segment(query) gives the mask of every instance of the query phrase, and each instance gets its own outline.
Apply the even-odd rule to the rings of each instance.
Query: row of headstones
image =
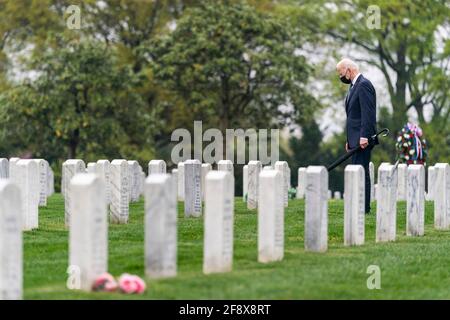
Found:
[[[284,176],[282,170],[260,170],[261,164],[257,162],[250,162],[247,168],[250,172],[249,176],[255,177],[254,172],[259,172],[255,182],[259,196],[254,207],[258,206],[260,216],[258,220],[259,230],[264,236],[259,237],[259,245],[266,240],[270,243],[269,247],[275,250],[280,242],[273,239],[282,240],[279,217],[285,205]],[[310,251],[326,251],[327,247],[328,217],[327,197],[328,183],[328,173],[325,167],[310,166],[306,170],[305,238],[305,248]],[[360,245],[364,243],[364,207],[365,185],[364,169],[360,166],[350,165],[345,170],[344,245]],[[378,171],[379,187],[377,213],[376,242],[394,241],[396,236],[396,209],[398,181],[395,166],[383,162]],[[423,166],[417,165],[407,167],[407,235],[419,236],[424,234],[425,172]],[[436,185],[441,186],[440,195],[435,197],[435,225],[437,229],[450,228],[450,209],[449,205],[450,185],[450,173],[448,164],[436,164]],[[269,225],[265,225],[262,216],[267,210],[272,212]],[[210,194],[206,191],[205,203],[217,193]],[[275,238],[260,230],[269,230]],[[283,205],[275,205],[279,199]],[[205,238],[209,228],[205,226]],[[273,180],[266,182],[270,175]],[[275,174],[280,180],[276,183]],[[249,190],[249,199],[252,199],[251,192]],[[247,188],[251,189],[249,181]],[[221,234],[216,229],[215,234]],[[260,261],[267,259],[259,257]]]
[[[204,260],[203,269],[204,273],[227,272],[232,270],[233,252],[234,188],[233,166],[231,162],[220,163],[216,172],[207,164],[202,164],[197,160],[188,160],[182,163],[170,174],[164,174],[165,167],[161,166],[156,172],[149,168],[149,175],[145,184],[145,263],[146,275],[153,278],[171,277],[177,274],[177,197],[185,201],[185,216],[201,217],[201,203],[204,199],[205,207]],[[82,289],[90,290],[93,278],[107,270],[107,222],[105,209],[99,210],[91,194],[103,195],[93,188],[103,188],[101,179],[96,179],[94,175],[77,175],[71,181],[70,191],[73,195],[75,203],[91,204],[90,208],[83,207],[71,216],[70,228],[71,232],[70,243],[70,264],[78,267],[82,276]],[[256,187],[258,214],[258,261],[263,262],[277,261],[282,259],[284,254],[284,209],[286,200],[286,163],[275,165],[276,170],[268,167],[258,171]],[[86,232],[86,224],[97,224],[96,232]],[[97,246],[88,252],[97,252],[86,259],[86,247]],[[260,161],[249,162],[250,167],[261,168]]]
[[[201,215],[202,209],[202,202],[205,198],[205,179],[207,175],[212,169],[211,164],[207,163],[202,164],[199,160],[191,159],[183,162],[179,162],[176,169],[172,169],[171,173],[176,182],[177,196],[178,201],[183,201],[185,205],[185,216],[190,216],[197,217]],[[284,205],[288,206],[288,193],[290,186],[290,169],[286,161],[277,161],[273,167],[266,165],[263,169],[260,161],[250,161],[244,168],[244,193],[247,203],[248,209],[256,209],[258,200],[258,181],[259,173],[263,170],[274,170],[279,171],[282,176],[283,188]],[[229,172],[234,178],[234,168],[231,160],[220,160],[217,165],[217,171]]]
[[[177,181],[178,201],[184,201],[185,206],[185,216],[199,217],[202,212],[202,200],[204,201],[206,197],[206,177],[209,172],[213,171],[210,163],[202,163],[198,160],[194,159],[178,163],[177,169],[172,169],[172,174]],[[244,181],[249,181],[244,184],[244,194],[247,194],[247,205],[249,209],[256,209],[258,200],[258,179],[262,166],[260,161],[250,161],[248,165],[244,166]],[[274,169],[282,174],[284,202],[287,207],[288,201],[288,190],[290,186],[290,170],[286,162],[280,161],[275,164]],[[229,172],[234,177],[234,168],[231,160],[222,160],[218,162],[217,171],[222,172]],[[272,167],[266,166],[263,170],[272,170]],[[246,169],[250,167],[250,171]]]
[[[46,206],[48,197],[54,193],[54,175],[52,170],[47,161],[43,159],[38,159],[0,158],[0,299],[19,299],[22,297],[23,269],[22,257],[23,253],[22,236],[22,231],[34,229],[38,228],[39,223],[38,210],[38,206]]]
[[[106,160],[100,160],[96,163],[89,163],[86,169],[83,160],[71,159],[63,163],[62,178],[62,193],[65,199],[65,219],[66,225],[70,226],[70,257],[71,265],[76,265],[80,270],[82,287],[88,289],[93,274],[99,274],[97,270],[104,270],[107,263],[107,248],[107,226],[107,221],[92,212],[101,212],[110,205],[110,222],[115,223],[126,223],[128,219],[128,206],[129,202],[137,199],[142,192],[145,175],[136,161],[114,160],[110,163]],[[212,169],[209,164],[202,164],[197,160],[189,160],[179,164],[181,186],[176,182],[172,184],[171,192],[175,187],[182,190],[178,196],[185,201],[185,210],[186,216],[201,216],[201,201],[206,199],[206,175]],[[38,189],[36,183],[36,171],[35,161],[27,161],[23,168],[27,178],[24,182],[24,186],[31,187],[17,192],[27,199],[39,199],[33,196]],[[233,164],[229,161],[223,161],[219,163],[217,172],[211,172],[212,177],[216,174],[227,174],[228,178],[227,187],[232,192],[225,203],[232,218],[234,193]],[[149,172],[150,176],[167,172],[165,162],[161,160],[152,160],[149,164]],[[92,250],[87,253],[83,237],[96,237]],[[2,298],[8,298],[20,296],[19,292],[11,293],[16,286],[9,286],[10,290],[6,290]],[[37,228],[38,210],[35,204],[33,214],[28,214],[27,217],[33,217],[36,221],[31,228]],[[10,269],[3,278],[10,280],[14,279],[21,279],[21,275],[12,276]],[[175,169],[171,178],[175,182],[178,175]],[[163,231],[161,236],[171,235],[176,237],[176,233],[167,233]],[[209,207],[214,207],[217,203],[211,199]],[[156,229],[150,235],[160,234]],[[227,226],[232,229],[232,219]],[[103,198],[102,191],[105,196],[104,201],[97,201]],[[154,203],[158,202],[159,197],[156,197]],[[162,237],[155,237],[154,242]],[[176,242],[170,248],[176,247]],[[205,266],[205,273],[209,268]],[[167,249],[169,253],[174,250]],[[210,212],[216,212],[213,208]],[[90,255],[86,261],[86,255]]]
[[[93,278],[107,269],[107,208],[106,187],[103,179],[96,174],[79,174],[72,179],[68,190],[72,199],[70,210],[74,212],[70,217],[70,263],[80,269],[82,288],[89,290]],[[173,190],[177,184],[173,175],[151,174],[145,184],[146,239],[146,274],[153,278],[176,275],[176,194]],[[229,172],[212,171],[205,176],[205,224],[204,273],[231,271],[232,261],[234,188],[233,177]],[[284,252],[284,180],[282,172],[267,168],[258,174],[258,261],[263,262],[281,260]],[[328,216],[327,209],[328,171],[323,167],[310,166],[306,171],[305,232],[305,250],[322,252],[327,250]],[[6,298],[14,296],[14,288],[21,287],[16,283],[21,281],[21,270],[9,266],[21,266],[21,257],[4,243],[19,243],[14,248],[21,247],[20,231],[20,225],[17,221],[21,214],[7,215],[20,207],[20,190],[5,181],[0,187],[0,197],[6,201],[1,213],[1,226],[8,226],[7,230],[3,229],[0,234],[0,249],[15,261],[6,258],[0,273],[0,283],[8,283],[7,289],[1,291]],[[348,166],[345,171],[344,240],[345,245],[364,244],[364,172],[361,166]],[[380,192],[378,196],[376,241],[395,241],[396,223],[397,177],[391,164],[382,164],[379,168]],[[424,166],[408,166],[407,235],[423,235],[424,207]],[[438,229],[450,228],[449,196],[450,192],[450,171],[448,164],[436,164],[436,190],[440,190],[435,199],[435,224]],[[184,163],[188,172],[194,167],[198,168],[198,161],[191,160]]]
[[[71,200],[66,191],[71,180],[77,173],[94,173],[99,175],[103,180],[106,185],[107,202],[110,206],[111,218],[111,223],[128,223],[129,209],[128,203],[131,201],[137,201],[142,192],[145,175],[137,161],[113,160],[111,163],[107,160],[100,160],[96,163],[89,163],[86,169],[83,160],[70,159],[63,163],[62,186],[62,192],[65,199],[65,216],[66,225],[69,225],[70,216]],[[172,169],[172,175],[175,181],[175,190],[177,190],[177,199],[185,202],[185,215],[196,217],[201,215],[202,209],[202,201],[205,193],[203,187],[206,174],[212,169],[211,164],[202,164],[197,160],[188,160],[179,163],[177,169]],[[149,175],[166,173],[167,169],[166,163],[162,160],[151,160],[148,165],[148,169]],[[228,160],[223,160],[218,163],[218,171],[226,171],[234,175],[232,162]]]
[[[407,200],[407,190],[408,164],[398,164],[397,170],[397,199],[401,201]],[[426,200],[430,200],[430,201],[434,199],[435,175],[435,166],[428,166],[428,189],[426,193],[425,191],[425,196]],[[378,187],[376,184],[374,190],[375,194]]]
[[[145,183],[145,259],[146,275],[153,278],[170,277],[175,276],[177,271],[177,196],[173,191],[177,185],[173,175],[165,174],[153,174],[148,177]],[[204,246],[203,269],[204,273],[231,272],[233,257],[234,183],[233,175],[228,171],[209,171],[205,177]],[[284,178],[281,170],[268,169],[258,172],[258,262],[282,261],[284,253]],[[305,247],[306,251],[323,252],[327,250],[328,236],[328,172],[324,166],[309,166],[306,171],[305,236]],[[364,193],[365,184],[364,169],[358,165],[348,165],[345,170],[344,239],[344,245],[363,245],[365,236]],[[380,189],[377,209],[376,242],[395,241],[396,229],[397,176],[392,165],[384,163],[378,169]],[[95,271],[86,280],[84,288],[89,291],[94,276],[105,271],[106,265],[106,258],[99,264],[103,267],[96,270],[93,264],[99,256],[103,257],[107,256],[106,244],[102,248],[103,255],[98,254],[87,259],[82,248],[106,243],[106,232],[84,233],[87,220],[77,223],[71,223],[71,232],[81,236],[71,239],[71,264],[79,265],[84,262],[81,272]],[[407,172],[407,235],[418,236],[424,234],[424,194],[425,180],[424,167],[419,165],[410,165]],[[437,228],[450,228],[449,212],[450,176],[449,164],[436,164],[438,186],[442,186],[440,196],[436,197],[435,218]],[[91,208],[83,207],[77,216],[79,220],[84,213],[86,219],[103,223],[96,230],[106,230],[107,219],[95,218],[96,214],[106,217],[104,210],[99,211],[94,204],[94,199],[85,198],[84,204],[92,203]],[[94,177],[84,176],[72,181],[72,185],[77,185],[78,197],[82,198],[81,191],[88,197],[100,193],[86,187],[90,184],[93,189],[96,183]],[[201,165],[198,160],[189,160],[184,163],[185,179],[191,179],[188,172],[193,171],[199,180]],[[185,189],[185,196],[190,198],[191,191]],[[79,231],[73,231],[78,225]],[[93,249],[89,252],[98,252]]]
[[[408,166],[405,164],[398,164],[396,171],[397,175],[397,200],[401,201],[405,201],[407,198],[407,170]],[[305,195],[306,179],[306,167],[299,167],[298,170],[298,181],[296,197],[298,199],[304,199]],[[425,196],[426,200],[433,200],[434,191],[435,187],[435,166],[428,166],[428,192],[425,192]],[[369,164],[369,169],[371,189],[370,193],[371,199],[376,200],[376,193],[379,185],[375,181],[375,165],[371,162]],[[335,191],[333,194],[331,190],[328,190],[328,199],[341,199],[345,196],[345,192],[342,195],[340,191]]]
[[[165,163],[149,163],[149,176],[146,180],[144,188],[145,198],[145,261],[146,275],[153,278],[176,276],[177,264],[177,197],[185,201],[185,217],[198,217],[202,215],[202,199],[205,203],[204,264],[203,269],[205,273],[224,272],[231,271],[233,251],[234,189],[233,164],[227,161],[219,163],[217,171],[211,170],[210,164],[203,165],[197,160],[188,160],[182,163],[170,174],[166,174]],[[97,201],[103,197],[104,179],[92,174],[78,174],[71,179],[67,196],[72,199],[69,211],[74,211],[70,216],[70,265],[78,267],[81,277],[81,289],[90,290],[93,279],[107,270],[107,220],[106,207]],[[286,180],[280,170],[271,170],[267,168],[258,175],[259,212],[258,227],[260,236],[258,241],[259,261],[264,262],[281,260],[283,255],[284,231],[284,209],[285,199],[284,184]]]
[[[10,158],[9,160],[5,158],[0,158],[0,179],[9,179],[18,186],[21,191],[22,201],[20,205],[22,229],[27,230],[37,229],[39,225],[38,207],[42,207],[47,205],[47,198],[54,193],[54,173],[48,162],[44,159],[30,159]]]
[[[299,167],[298,170],[298,181],[296,193],[296,199],[305,199],[306,181],[306,167]],[[377,186],[374,182],[374,176],[375,167],[373,162],[369,162],[369,169],[371,189],[370,194],[372,199],[376,199],[376,190]],[[341,191],[334,191],[328,190],[328,199],[342,199],[346,193],[341,194]]]
[[[391,241],[396,241],[396,225],[399,178],[394,165],[387,163],[382,163],[378,169],[378,188],[376,194],[377,205],[376,222],[376,242]],[[359,245],[364,243],[364,169],[360,166],[347,166],[345,173],[344,212],[344,243],[351,245]],[[425,168],[421,165],[411,165],[406,167],[406,198],[406,235],[411,236],[424,236],[425,207]],[[437,163],[435,167],[435,182],[434,207],[434,225],[436,229],[450,229],[450,166],[446,163]],[[310,186],[309,181],[307,181],[308,189]]]
[[[215,253],[215,247],[220,246],[222,254],[227,251],[227,256],[232,256],[232,245],[223,247],[220,241],[229,242],[233,226],[234,188],[233,166],[228,163],[220,163],[217,171],[205,172],[199,160],[188,160],[178,165],[178,169],[172,170],[172,175],[166,174],[166,163],[162,160],[151,160],[148,169],[149,175],[143,187],[145,195],[145,255],[146,275],[155,278],[176,276],[177,236],[176,226],[177,214],[177,199],[185,200],[185,216],[199,217],[202,213],[202,200],[205,200],[205,256],[211,251]],[[68,204],[70,233],[69,256],[70,266],[76,266],[81,276],[81,289],[90,290],[95,277],[107,271],[107,209],[101,200],[106,192],[105,178],[93,170],[86,174],[74,174],[67,187],[66,197],[70,199]],[[126,165],[122,160],[111,161],[110,176],[112,207],[114,202],[114,197],[118,197],[121,188],[114,188],[114,184],[123,185],[123,179],[114,179],[115,171],[120,172]],[[208,225],[222,223],[226,224],[218,244],[217,233],[210,234]],[[211,257],[205,265],[205,272],[209,272],[207,265],[214,264],[215,258]],[[203,170],[205,183],[201,183]],[[208,235],[216,240],[206,240]],[[202,189],[204,195],[209,194],[202,199]],[[128,175],[123,172],[123,178]],[[111,216],[111,223],[115,221]],[[218,211],[223,214],[216,215]],[[222,269],[224,263],[220,263]],[[221,198],[217,199],[218,194]]]
[[[99,246],[93,246],[94,251],[88,253],[94,260],[93,270],[98,270],[98,265],[106,258],[103,251],[99,248],[106,245],[107,241],[100,242],[105,231],[101,228],[102,220],[95,220],[100,217],[96,214],[91,221],[83,212],[87,207],[87,214],[91,205],[97,212],[101,210],[102,206],[112,204],[112,222],[125,222],[128,216],[128,200],[136,201],[143,192],[145,176],[142,169],[136,161],[115,160],[110,164],[108,160],[101,160],[96,163],[89,163],[86,169],[82,160],[71,159],[66,161],[63,165],[63,172],[62,189],[65,200],[66,224],[70,224],[71,213],[76,212],[78,218],[74,219],[76,232],[71,232],[73,251],[82,254],[85,249],[78,242],[80,235],[86,236],[85,231],[92,232],[91,236],[98,232],[100,236],[99,241]],[[39,224],[38,206],[46,206],[47,197],[54,193],[54,174],[47,161],[43,159],[26,159],[13,158],[0,160],[0,299],[20,299],[22,295],[22,230],[38,229]],[[97,188],[89,195],[93,198],[84,199],[87,195],[83,192],[81,197],[77,188],[72,186],[71,179],[80,173],[92,173],[103,185],[102,189]],[[148,167],[159,165],[162,161],[151,161]],[[105,201],[97,201],[97,197],[102,198],[102,191],[105,195]],[[88,205],[84,200],[90,201]]]
[[[275,162],[274,166],[264,166],[263,168],[261,162],[255,160],[250,162],[243,167],[243,197],[247,204],[247,209],[256,209],[258,206],[259,193],[258,195],[259,187],[259,176],[262,171],[269,171],[274,170],[279,172],[281,177],[282,190],[283,194],[283,203],[286,208],[288,206],[289,194],[289,190],[291,186],[290,182],[291,178],[291,171],[287,162],[285,161],[279,161]]]
[[[110,217],[111,223],[123,224],[128,223],[129,215],[129,203],[138,201],[143,192],[143,187],[146,176],[138,161],[132,160],[116,159],[111,162],[108,160],[99,160],[96,162],[90,162],[86,167],[83,160],[77,159],[70,159],[63,162],[61,187],[63,196],[65,200],[65,223],[67,227],[70,223],[71,209],[71,205],[72,201],[69,190],[71,181],[77,174],[86,173],[94,174],[100,177],[105,185],[106,203],[110,210]]]
[[[91,290],[94,278],[107,271],[107,234],[108,224],[106,202],[101,199],[106,199],[104,181],[96,174],[77,174],[71,179],[68,192],[73,201],[71,207],[74,213],[70,216],[69,259],[70,266],[76,266],[81,277],[81,290]],[[174,174],[156,173],[148,176],[144,184],[145,206],[145,269],[147,277],[156,278],[172,277],[177,275],[177,192],[173,192],[178,183]],[[204,194],[204,251],[203,270],[205,274],[220,272],[228,272],[232,270],[233,254],[234,194],[234,178],[231,172],[211,170],[205,175]],[[264,170],[259,174],[258,225],[258,261],[265,262],[282,260],[284,252],[284,198],[282,174],[276,170]],[[190,180],[190,171],[200,178],[201,165],[198,160],[188,160],[184,162],[185,178]],[[186,183],[185,198],[190,197],[191,191]],[[197,179],[199,185],[201,179]]]

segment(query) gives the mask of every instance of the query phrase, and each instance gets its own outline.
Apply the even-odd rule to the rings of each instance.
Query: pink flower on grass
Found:
[[[146,285],[144,281],[139,277],[135,275],[131,275],[126,273],[120,276],[119,281],[119,288],[123,293],[130,294],[137,293],[135,294],[140,294],[144,292],[146,288]]]
[[[100,291],[111,292],[116,291],[118,287],[117,283],[112,275],[108,273],[104,273],[97,277],[94,282],[93,286],[93,290],[96,291]]]

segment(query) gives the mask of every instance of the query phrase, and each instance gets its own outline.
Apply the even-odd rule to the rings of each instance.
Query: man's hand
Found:
[[[360,142],[359,142],[362,149],[365,149],[368,145],[368,139],[366,138],[361,137],[360,140]]]
[[[345,149],[347,153],[349,151],[348,144],[347,142],[345,145]]]

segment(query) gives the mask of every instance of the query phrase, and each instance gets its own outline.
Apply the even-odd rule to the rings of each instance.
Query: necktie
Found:
[[[353,85],[353,83],[351,83],[349,89],[345,100],[345,104],[347,105],[349,96],[351,92]]]

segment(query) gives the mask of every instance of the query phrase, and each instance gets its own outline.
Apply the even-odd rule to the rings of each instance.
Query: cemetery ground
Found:
[[[358,247],[343,247],[343,200],[329,200],[329,212],[328,251],[324,253],[307,253],[304,249],[304,200],[290,200],[285,212],[285,254],[282,262],[263,264],[257,262],[257,210],[249,211],[240,197],[235,198],[234,248],[233,272],[224,274],[204,275],[202,271],[203,249],[203,218],[184,218],[182,203],[178,204],[178,273],[175,278],[160,280],[146,279],[147,289],[143,295],[128,295],[117,293],[88,293],[66,289],[68,258],[68,232],[64,226],[64,201],[59,193],[49,198],[48,207],[39,208],[40,229],[24,233],[24,299],[31,299],[428,299],[450,299],[450,231],[438,231],[433,228],[433,202],[426,202],[425,237],[407,237],[405,232],[406,202],[399,202],[397,218],[397,241],[389,243],[375,243],[375,202],[372,203],[372,213],[366,217],[366,228],[365,245]],[[126,225],[109,225],[109,272],[116,277],[125,272],[144,276],[144,203],[142,197],[139,202],[130,204],[130,222]],[[367,286],[367,268],[371,265],[378,265],[381,270],[381,289],[369,290]]]

